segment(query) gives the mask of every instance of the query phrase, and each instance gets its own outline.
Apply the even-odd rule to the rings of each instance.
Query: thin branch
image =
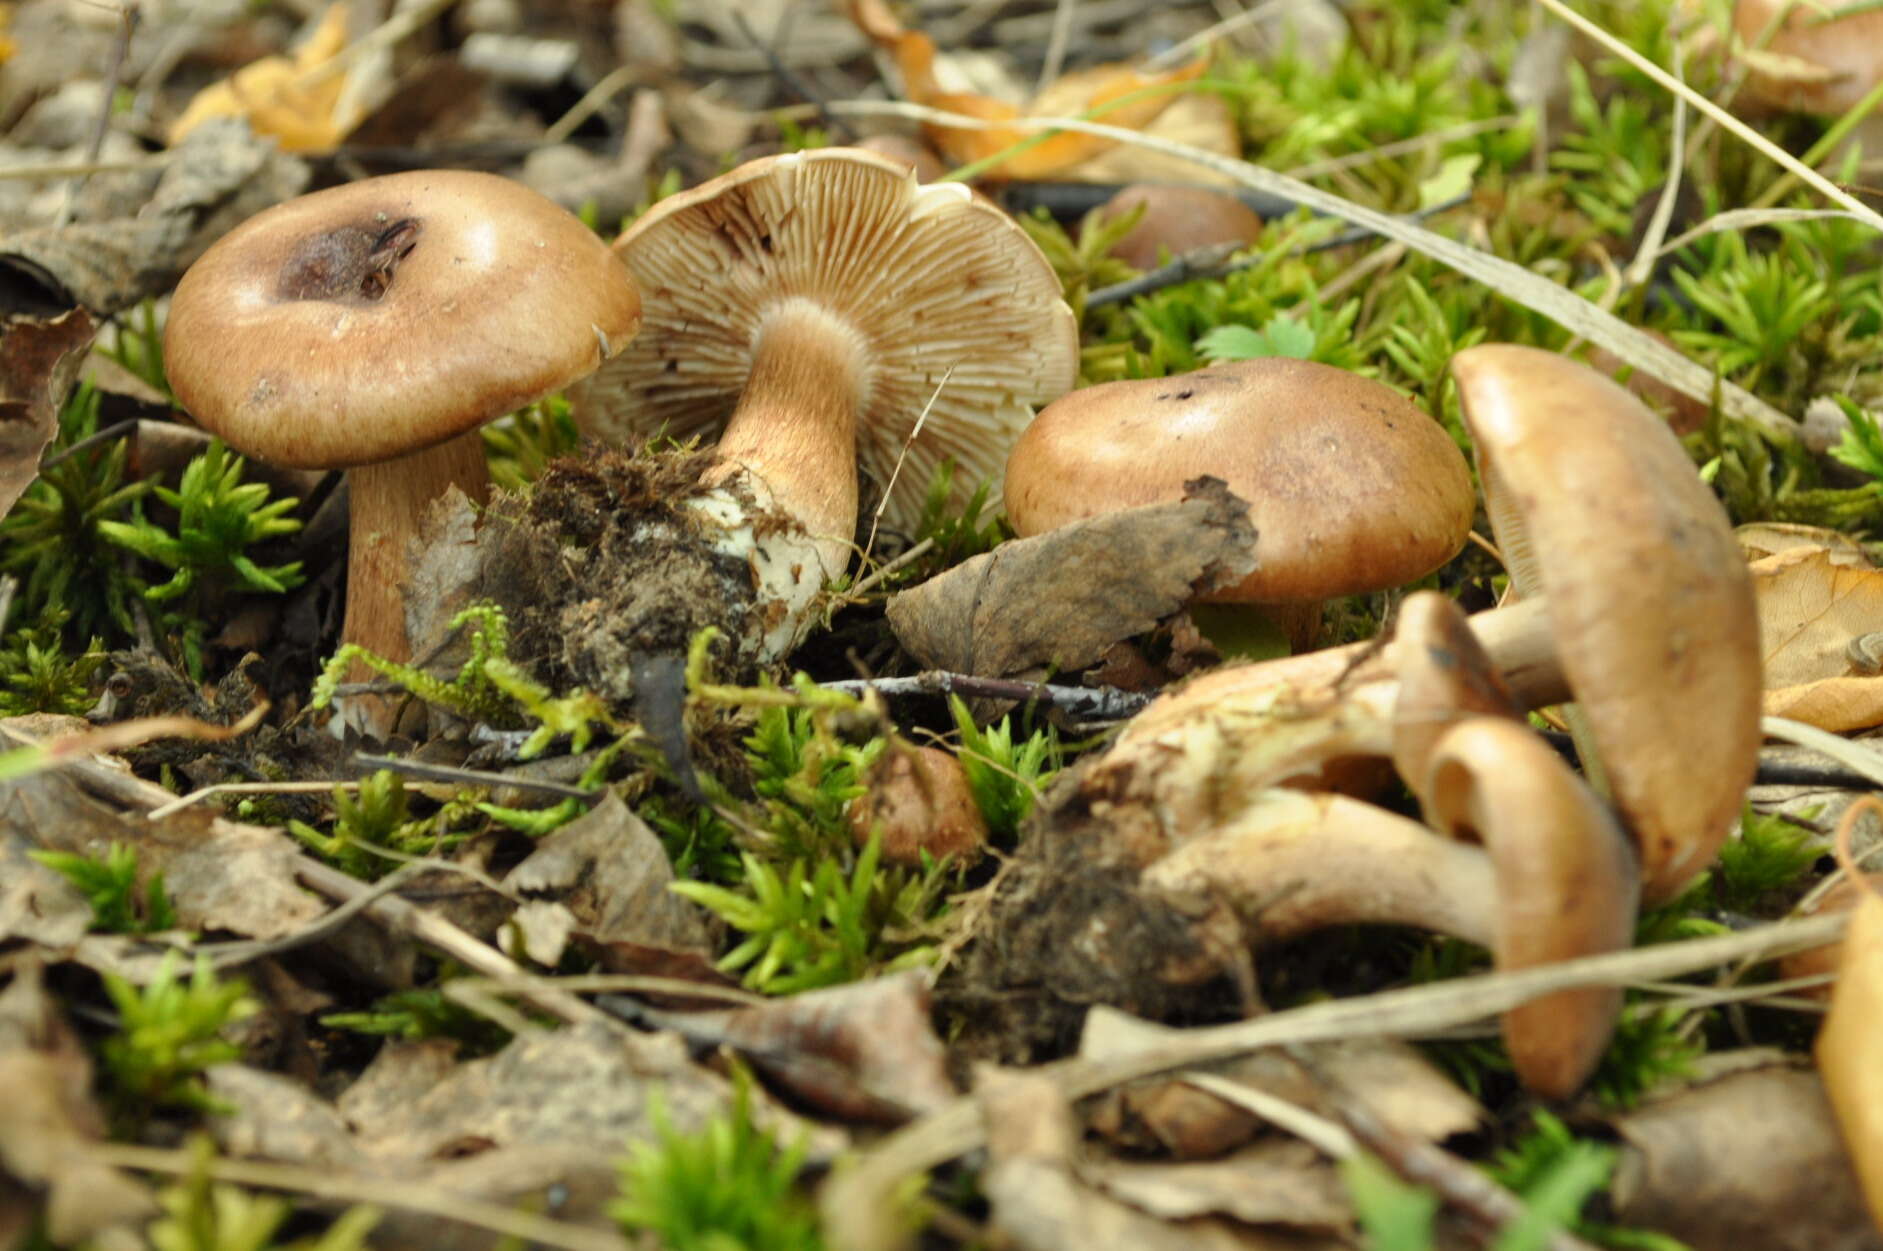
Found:
[[[1086,720],[1121,720],[1135,715],[1155,699],[1157,693],[1132,692],[1107,687],[1085,688],[986,677],[942,671],[929,671],[911,676],[822,682],[820,688],[858,696],[870,689],[887,696],[948,695],[1044,704]]]

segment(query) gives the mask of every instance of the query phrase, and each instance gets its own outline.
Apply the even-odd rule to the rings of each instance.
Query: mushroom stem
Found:
[[[846,568],[857,518],[856,415],[868,382],[865,372],[865,345],[852,325],[812,300],[789,298],[768,312],[758,330],[753,369],[718,447],[719,462],[703,479],[708,487],[723,484],[741,469],[763,486],[768,502],[795,519],[811,537],[826,580]]]
[[[1495,938],[1498,889],[1492,861],[1482,848],[1440,837],[1416,822],[1345,796],[1277,788],[1251,795],[1236,815],[1188,839],[1143,872],[1142,883],[1156,894],[1199,895],[1226,902],[1269,942],[1329,927],[1346,924],[1393,924],[1429,929],[1489,947]]]
[[[404,614],[404,594],[410,580],[410,547],[420,530],[427,506],[455,486],[480,505],[488,496],[489,478],[480,432],[475,429],[431,447],[393,460],[358,466],[348,471],[350,502],[348,582],[342,641],[358,645],[390,660],[403,661],[411,659]]]

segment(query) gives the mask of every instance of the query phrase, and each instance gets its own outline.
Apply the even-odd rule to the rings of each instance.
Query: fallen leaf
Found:
[[[260,210],[300,193],[311,175],[305,162],[279,151],[272,140],[255,137],[241,121],[225,120],[203,125],[173,153],[152,187],[122,205],[119,215],[22,230],[0,241],[0,266],[8,271],[0,313],[38,308],[50,301],[60,309],[79,304],[97,314],[115,313],[172,289],[183,272],[215,239]]]
[[[53,318],[11,317],[0,328],[0,516],[4,516],[37,476],[40,456],[58,430],[58,416],[76,380],[96,329],[86,310],[78,307]]]
[[[347,5],[332,4],[293,56],[268,56],[257,59],[230,76],[201,89],[170,127],[168,141],[174,147],[208,121],[225,118],[243,118],[255,134],[273,137],[286,152],[327,152],[337,145],[360,119],[337,115],[346,79],[341,73],[316,73],[347,44]]]
[[[249,938],[277,938],[297,930],[327,910],[322,901],[295,884],[296,844],[281,831],[229,821],[195,807],[152,822],[98,795],[89,768],[111,769],[95,760],[77,760],[74,766],[0,780],[0,929],[0,937],[30,938],[47,944],[75,941],[89,923],[89,909],[84,907],[83,925],[68,900],[76,895],[51,871],[26,857],[35,848],[100,857],[115,843],[125,843],[138,850],[140,875],[160,873],[181,925],[196,931],[226,930]],[[21,743],[26,737],[9,721],[0,726],[0,743]],[[49,916],[39,913],[40,905],[52,905]]]
[[[1821,548],[1832,553],[1835,563],[1867,567],[1874,566],[1859,540],[1840,531],[1795,523],[1773,522],[1752,522],[1735,527],[1734,536],[1748,564],[1797,548],[1806,547]]]
[[[1093,663],[1114,642],[1148,630],[1203,590],[1237,581],[1254,568],[1257,537],[1249,523],[1247,506],[1216,479],[1201,479],[1183,502],[1139,507],[1077,522],[1037,537],[1010,541],[890,599],[887,612],[898,640],[927,667],[985,676],[1005,677],[1042,666],[1073,671]]]
[[[1828,549],[1799,547],[1756,561],[1750,567],[1758,606],[1765,671],[1764,713],[1788,717],[1837,733],[1883,723],[1883,634],[1876,633],[1883,620],[1883,570],[1851,565]]]
[[[1618,1224],[1652,1229],[1684,1242],[1697,1251],[1876,1251],[1883,1242],[1865,1216],[1862,1197],[1821,1083],[1814,1072],[1768,1064],[1695,1086],[1612,1119],[1614,1128],[1628,1146],[1611,1187]]]
[[[601,944],[628,943],[707,955],[715,934],[702,907],[667,890],[675,876],[657,835],[611,790],[589,810],[542,839],[534,852],[512,870],[503,884],[540,901],[553,900],[566,907],[574,931]],[[532,943],[530,956],[540,960],[543,956]]]
[[[1082,1177],[1105,1193],[1151,1215],[1173,1221],[1205,1216],[1226,1216],[1249,1224],[1274,1225],[1329,1234],[1344,1234],[1352,1228],[1352,1210],[1336,1165],[1306,1142],[1274,1136],[1214,1162],[1144,1163],[1113,1160],[1088,1162],[1080,1171]]]
[[[903,94],[913,102],[993,123],[976,129],[924,123],[924,135],[947,159],[959,165],[980,161],[1026,140],[1039,138],[1033,145],[1002,160],[987,173],[1002,179],[1044,179],[1112,149],[1117,141],[1077,132],[1051,133],[1013,123],[1027,116],[1074,116],[1097,110],[1095,119],[1114,126],[1138,130],[1153,121],[1176,97],[1178,87],[1200,77],[1209,64],[1207,54],[1167,73],[1146,72],[1125,64],[1105,64],[1066,75],[1048,86],[1027,109],[985,95],[947,90],[935,74],[936,45],[928,35],[902,27],[880,0],[851,0],[849,12],[856,25],[894,59],[901,77]]]
[[[957,1095],[948,1075],[946,1052],[931,1026],[928,975],[911,971],[729,1010],[686,1012],[637,1011],[649,1023],[676,1030],[694,1042],[728,1046],[807,1104],[836,1117],[894,1124],[948,1105]]]

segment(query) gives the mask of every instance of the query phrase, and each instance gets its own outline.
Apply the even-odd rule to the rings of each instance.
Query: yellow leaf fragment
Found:
[[[1073,116],[1103,108],[1098,119],[1115,126],[1141,130],[1155,120],[1178,95],[1177,87],[1200,77],[1208,65],[1207,55],[1168,73],[1146,73],[1126,64],[1107,64],[1069,74],[1054,82],[1025,110],[985,96],[942,89],[935,76],[936,43],[926,34],[904,28],[881,0],[850,0],[849,14],[860,30],[894,59],[903,81],[903,93],[913,102],[995,123],[1015,121],[1027,116]],[[1066,169],[1114,147],[1115,140],[1079,133],[1059,132],[1000,162],[989,174],[1002,179],[1039,179],[1063,173]],[[953,164],[979,162],[1040,133],[1027,127],[994,125],[982,130],[924,124],[925,137]]]
[[[1817,1065],[1873,1220],[1883,1230],[1883,898],[1867,890],[1854,912],[1843,942],[1838,982],[1816,1044]]]
[[[1850,564],[1847,556],[1821,548],[1798,547],[1751,563],[1750,568],[1758,603],[1765,677],[1764,713],[1808,722],[1827,731],[1840,732],[1883,724],[1883,619],[1883,570]]]
[[[353,126],[335,115],[345,82],[343,75],[314,76],[314,72],[339,53],[346,42],[346,5],[337,3],[329,7],[308,39],[292,56],[264,56],[197,93],[169,131],[168,140],[173,147],[198,126],[214,118],[245,117],[256,134],[276,137],[284,150],[314,152],[334,149]]]

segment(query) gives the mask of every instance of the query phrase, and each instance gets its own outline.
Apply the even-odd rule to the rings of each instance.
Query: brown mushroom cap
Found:
[[[746,386],[761,328],[782,308],[814,308],[847,337],[854,352],[857,456],[863,472],[881,485],[897,474],[886,515],[893,524],[913,524],[933,472],[945,457],[956,461],[955,485],[963,497],[982,479],[999,483],[1003,455],[1031,415],[1030,404],[1059,395],[1074,383],[1078,359],[1077,326],[1049,263],[1013,220],[957,183],[920,185],[901,162],[856,149],[828,148],[760,159],[656,205],[615,242],[646,300],[646,328],[629,348],[571,395],[576,421],[588,434],[628,444],[662,432],[681,438],[718,431]]]
[[[1258,568],[1238,586],[1211,594],[1212,601],[1308,602],[1400,585],[1439,567],[1463,547],[1476,507],[1469,471],[1455,443],[1430,417],[1385,385],[1325,364],[1277,357],[1220,364],[1174,377],[1108,383],[1075,391],[1045,408],[1012,449],[1007,468],[1007,510],[1017,533],[1032,536],[1098,513],[1181,498],[1186,482],[1207,474],[1223,479],[1249,506],[1258,537]]]
[[[1456,354],[1450,366],[1476,446],[1488,510],[1518,595],[1544,599],[1563,672],[1589,727],[1600,765],[1641,849],[1644,895],[1651,901],[1667,898],[1709,863],[1730,830],[1757,765],[1762,678],[1758,623],[1751,583],[1723,510],[1672,433],[1628,391],[1586,366],[1538,348],[1482,344]]]
[[[449,439],[567,385],[631,339],[640,321],[640,298],[620,262],[577,218],[521,184],[486,173],[421,170],[369,179],[299,197],[255,215],[213,245],[185,274],[174,295],[165,335],[165,368],[179,400],[198,421],[245,454],[293,467],[339,468],[388,460]]]
[[[1448,731],[1434,748],[1424,789],[1428,813],[1442,832],[1477,836],[1491,855],[1497,882],[1492,948],[1499,970],[1512,970],[1630,947],[1639,900],[1639,875],[1632,847],[1606,808],[1545,743],[1519,721],[1493,716],[1465,720]],[[1534,999],[1504,1014],[1503,1033],[1514,1064],[1526,1087],[1552,1097],[1567,1097],[1588,1078],[1609,1040],[1623,1000],[1620,986],[1559,991]]]
[[[1790,13],[1760,50],[1767,55],[1795,59],[1797,74],[1762,73],[1756,60],[1746,80],[1746,90],[1771,107],[1823,116],[1839,116],[1852,108],[1883,78],[1883,11],[1870,7],[1870,0],[1738,0],[1733,13],[1734,33],[1749,46],[1786,10]],[[1862,8],[1842,17],[1841,11]]]
[[[1205,246],[1224,243],[1251,244],[1259,239],[1265,226],[1260,216],[1229,192],[1206,188],[1147,183],[1127,185],[1100,207],[1101,214],[1109,221],[1142,205],[1144,213],[1132,229],[1112,246],[1111,253],[1136,268],[1147,271],[1164,259],[1163,252],[1173,256]]]

